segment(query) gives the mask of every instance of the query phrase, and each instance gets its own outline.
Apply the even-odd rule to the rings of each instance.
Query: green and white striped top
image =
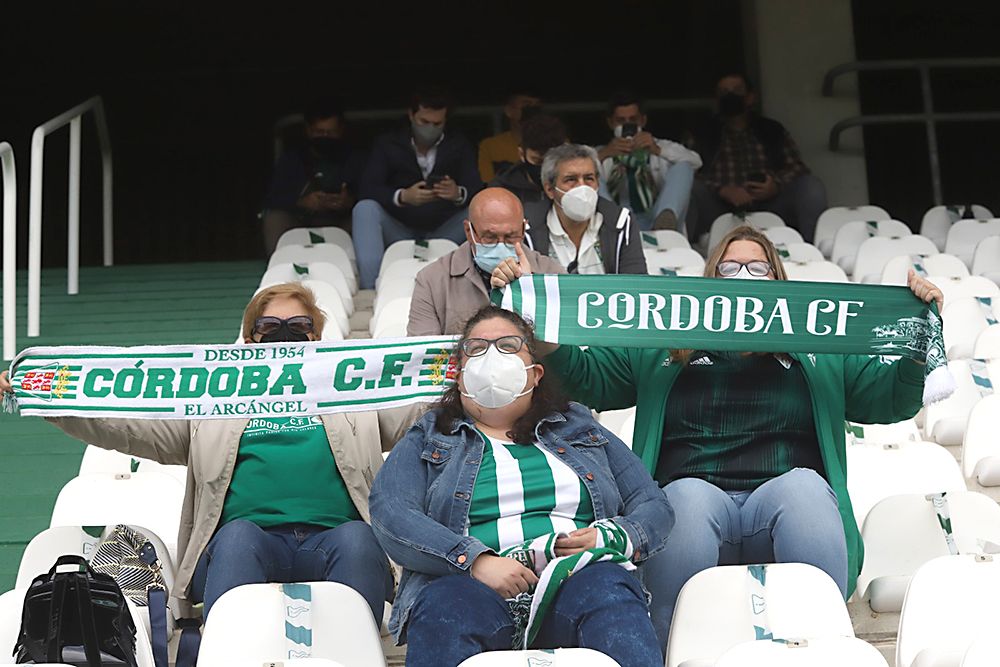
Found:
[[[480,432],[485,441],[484,454],[472,493],[467,533],[497,552],[549,533],[570,532],[590,525],[594,518],[592,502],[586,487],[570,466],[537,444],[526,445],[490,438]]]

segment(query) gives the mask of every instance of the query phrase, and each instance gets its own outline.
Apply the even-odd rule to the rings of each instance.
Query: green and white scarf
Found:
[[[23,350],[12,362],[9,376],[15,393],[4,395],[4,409],[25,415],[48,416],[107,417],[139,419],[213,419],[258,416],[299,416],[400,406],[437,399],[454,380],[456,370],[451,360],[456,337],[422,337],[418,338],[322,342],[181,346],[100,347],[36,347]]]
[[[613,157],[613,165],[608,174],[608,190],[613,193],[617,202],[621,205],[628,206],[637,213],[642,213],[652,207],[656,197],[656,184],[649,165],[650,153],[648,149],[640,149],[630,153]]]
[[[593,522],[590,526],[597,529],[596,547],[570,556],[559,557],[555,556],[555,541],[567,533],[549,533],[501,551],[499,555],[514,559],[533,571],[540,579],[533,590],[508,600],[514,620],[515,629],[512,650],[526,650],[538,633],[562,583],[571,576],[588,565],[600,562],[610,562],[618,564],[630,571],[637,569],[630,559],[633,552],[633,546],[625,530],[609,518]]]
[[[923,399],[926,404],[948,397],[956,386],[947,368],[940,318],[935,306],[923,303],[904,287],[787,281],[761,281],[630,275],[580,276],[534,275],[522,277],[501,292],[494,290],[493,301],[533,321],[538,337],[550,343],[612,347],[832,354],[862,354],[909,358],[926,364]]]

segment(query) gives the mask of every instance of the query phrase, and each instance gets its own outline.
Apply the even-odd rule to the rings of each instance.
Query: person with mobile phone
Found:
[[[347,126],[342,106],[336,99],[324,98],[313,101],[305,111],[305,145],[288,149],[278,158],[265,198],[261,216],[265,250],[269,254],[274,250],[281,235],[293,227],[349,226],[351,210],[356,200],[361,173],[365,162],[364,152],[350,145],[347,139]]]
[[[606,122],[613,135],[608,144],[597,147],[601,168],[601,194],[630,209],[640,229],[677,229],[681,227],[686,216],[695,171],[701,167],[701,157],[678,142],[655,138],[647,129],[647,119],[641,98],[631,92],[623,91],[613,95],[608,104]]]
[[[379,271],[385,247],[396,241],[435,238],[446,238],[460,244],[464,241],[463,223],[468,202],[482,187],[473,147],[460,133],[446,129],[450,101],[447,93],[439,89],[429,89],[414,93],[407,114],[407,127],[383,135],[376,140],[361,179],[360,197],[352,212],[352,233],[362,289],[372,289]]]
[[[545,155],[548,150],[566,143],[567,135],[565,127],[558,117],[542,112],[536,112],[522,123],[520,145],[517,149],[518,161],[499,172],[489,183],[489,187],[502,187],[516,195],[524,204],[542,201],[545,197],[541,179],[541,166]]]
[[[796,228],[807,242],[812,242],[817,218],[827,207],[825,187],[803,162],[796,144],[782,123],[755,113],[756,94],[751,82],[744,74],[732,73],[721,78],[716,85],[717,114],[691,134],[691,145],[706,161],[692,189],[693,208],[696,214],[688,227],[688,236],[693,242],[708,231],[713,221],[723,213],[739,211],[768,211],[776,213],[790,226]]]

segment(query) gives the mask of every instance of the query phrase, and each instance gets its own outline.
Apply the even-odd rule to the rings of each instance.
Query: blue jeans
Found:
[[[358,267],[360,289],[373,289],[380,269],[382,259],[386,246],[401,240],[417,240],[437,238],[445,238],[460,244],[465,241],[463,221],[467,218],[467,208],[460,209],[435,229],[426,232],[410,228],[394,218],[377,202],[369,199],[357,202],[352,213],[352,235]]]
[[[678,231],[684,232],[684,223],[687,215],[695,171],[692,164],[685,162],[679,162],[670,166],[655,200],[650,208],[642,213],[634,212],[634,204],[630,201],[623,204],[632,210],[633,218],[642,230],[650,230],[657,215],[668,209],[674,212],[678,220],[680,227]],[[599,188],[600,194],[606,198],[614,200],[607,188],[606,182],[602,181]]]
[[[598,563],[584,568],[562,584],[533,645],[540,648],[573,647],[588,648],[604,653],[626,667],[662,667],[663,659],[647,610],[645,594],[635,575],[612,563]],[[510,650],[514,626],[507,603],[502,597],[484,584],[468,575],[448,575],[434,580],[421,593],[413,607],[408,620],[406,666],[411,667],[454,667],[469,657],[487,651]]]
[[[662,489],[674,509],[676,520],[663,551],[649,559],[640,569],[643,582],[652,595],[650,611],[661,644],[665,649],[677,596],[687,580],[700,571],[719,565],[783,562],[800,562],[816,566],[831,576],[847,599],[847,547],[836,496],[826,481],[812,469],[796,468],[770,480],[753,491],[727,492],[699,478],[683,478],[670,483]]]
[[[328,581],[345,584],[362,594],[371,609],[377,625],[381,624],[385,601],[391,598],[393,583],[388,560],[375,538],[370,526],[362,521],[351,521],[333,529],[314,526],[290,525],[264,529],[247,520],[237,519],[224,524],[212,538],[197,564],[192,582],[192,594],[196,600],[203,600],[206,619],[215,602],[227,591],[244,584],[276,582],[281,583]]]

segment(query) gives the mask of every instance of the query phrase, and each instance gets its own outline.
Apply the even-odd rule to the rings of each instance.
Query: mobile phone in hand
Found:
[[[638,125],[635,123],[624,123],[621,127],[621,138],[630,138],[635,136],[638,132]]]
[[[747,175],[747,182],[752,182],[763,183],[767,181],[767,176],[765,172],[753,172]]]
[[[443,176],[431,174],[425,178],[425,189],[433,189],[437,184],[441,182],[444,178]]]

